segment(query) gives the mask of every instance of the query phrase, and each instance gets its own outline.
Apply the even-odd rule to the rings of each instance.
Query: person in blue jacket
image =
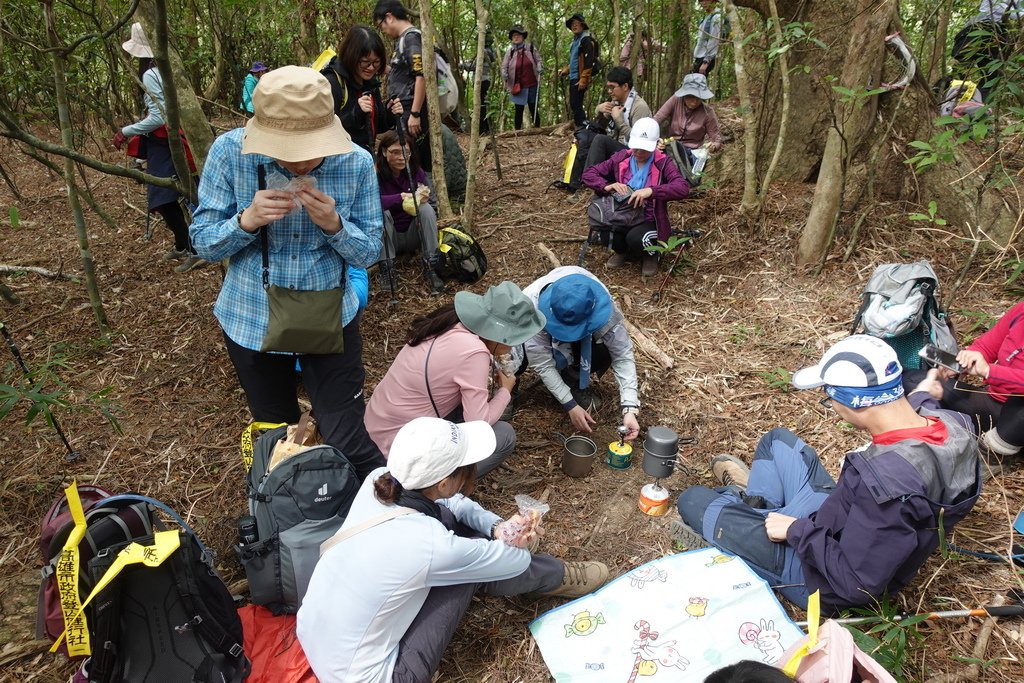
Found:
[[[934,393],[940,388],[935,370],[907,397],[902,386],[902,369],[892,348],[878,338],[856,334],[833,345],[818,364],[795,372],[792,382],[797,389],[824,388],[826,403],[845,421],[870,435],[871,442],[847,455],[838,481],[834,481],[818,460],[815,450],[786,428],[775,428],[760,439],[750,468],[741,460],[725,453],[712,459],[711,470],[724,485],[715,491],[698,485],[685,490],[677,503],[683,522],[676,527],[683,543],[691,548],[712,545],[739,556],[788,599],[805,608],[809,594],[820,590],[822,607],[829,612],[870,604],[905,587],[939,544],[939,524],[948,533],[972,508],[980,492],[978,449],[970,417],[940,408]]]

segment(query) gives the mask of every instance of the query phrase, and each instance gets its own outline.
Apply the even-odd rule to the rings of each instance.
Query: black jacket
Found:
[[[351,135],[353,142],[361,146],[373,154],[373,148],[376,136],[394,127],[396,117],[386,109],[382,100],[379,81],[375,78],[357,86],[336,56],[321,72],[330,83],[336,112],[347,132]],[[358,99],[367,91],[372,95],[374,116],[363,111],[358,104]]]

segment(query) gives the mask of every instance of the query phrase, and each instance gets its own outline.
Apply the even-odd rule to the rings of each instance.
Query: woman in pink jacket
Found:
[[[979,391],[955,381],[945,383],[941,400],[944,405],[954,410],[974,416],[981,436],[981,442],[991,455],[989,464],[994,464],[1019,453],[1024,443],[1024,300],[1007,311],[994,326],[957,355],[957,360],[966,373],[985,379],[986,391]]]
[[[621,198],[622,210],[636,209],[638,215],[634,224],[603,228],[591,221],[592,228],[600,230],[602,243],[608,245],[613,252],[605,266],[611,269],[623,267],[630,254],[643,254],[642,274],[646,276],[655,275],[658,267],[657,255],[647,250],[658,241],[667,241],[671,231],[667,201],[685,198],[689,193],[690,187],[672,160],[656,148],[661,131],[656,120],[650,117],[640,119],[632,126],[627,149],[617,152],[609,159],[588,168],[583,173],[582,182],[595,191],[594,202],[608,203],[600,198],[612,195]]]
[[[495,452],[476,466],[480,477],[496,467],[511,454],[516,442],[514,428],[499,418],[511,401],[511,391],[516,381],[514,368],[495,369],[495,358],[508,354],[512,347],[524,343],[544,327],[545,318],[515,284],[507,281],[488,289],[483,295],[459,291],[453,302],[413,321],[408,332],[408,340],[373,393],[366,408],[364,423],[369,434],[386,458],[398,430],[416,417],[440,417],[456,423],[483,420],[492,425],[497,441]],[[487,384],[493,375],[497,389],[491,398]]]

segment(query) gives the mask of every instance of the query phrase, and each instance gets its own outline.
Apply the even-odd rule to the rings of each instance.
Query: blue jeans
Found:
[[[764,435],[756,447],[745,497],[761,496],[765,502],[766,508],[754,508],[744,502],[739,489],[735,486],[723,487],[713,490],[700,486],[688,488],[679,498],[678,509],[685,523],[718,548],[743,558],[755,572],[795,604],[806,608],[808,595],[799,558],[787,543],[776,543],[768,539],[764,519],[770,511],[799,518],[806,517],[818,509],[834,488],[835,482],[819,462],[816,451],[791,432],[783,428],[776,428]]]

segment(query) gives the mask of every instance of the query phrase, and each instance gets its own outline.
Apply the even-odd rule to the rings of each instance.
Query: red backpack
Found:
[[[116,502],[102,505],[97,505],[113,495],[99,486],[81,485],[78,490],[88,529],[79,546],[79,586],[80,599],[87,597],[92,587],[88,572],[88,563],[99,551],[117,543],[126,542],[153,532],[150,514],[145,503]],[[42,578],[38,596],[36,636],[54,641],[64,632],[65,626],[56,576],[56,567],[65,543],[75,525],[65,496],[63,492],[42,518],[40,532],[40,548],[43,561]],[[61,643],[60,652],[67,654],[66,643]]]

